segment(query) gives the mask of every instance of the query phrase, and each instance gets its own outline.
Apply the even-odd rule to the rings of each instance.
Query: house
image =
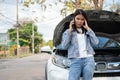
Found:
[[[0,33],[0,45],[7,45],[7,44],[9,40],[9,35],[6,33]]]

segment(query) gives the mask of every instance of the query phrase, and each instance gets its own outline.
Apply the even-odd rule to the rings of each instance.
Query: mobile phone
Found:
[[[72,28],[75,29],[75,24],[74,25],[73,23]]]
[[[75,29],[75,19],[74,18],[71,20],[74,20],[74,24],[72,26],[73,29]]]

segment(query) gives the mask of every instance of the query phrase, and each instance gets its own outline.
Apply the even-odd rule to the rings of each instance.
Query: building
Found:
[[[0,45],[7,45],[9,40],[9,35],[6,33],[0,33]]]

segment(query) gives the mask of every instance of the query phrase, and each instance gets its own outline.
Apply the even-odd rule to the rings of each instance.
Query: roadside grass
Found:
[[[8,53],[4,54],[6,53],[1,53],[0,55],[0,59],[10,59],[21,58],[29,56],[32,56],[34,54],[30,53],[24,53],[17,55],[12,55]]]

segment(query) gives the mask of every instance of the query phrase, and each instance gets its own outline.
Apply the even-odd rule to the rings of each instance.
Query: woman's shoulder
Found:
[[[69,29],[67,29],[62,33],[68,33],[69,31]]]
[[[70,30],[68,29],[67,29],[63,32],[68,32]],[[72,33],[77,31],[73,30]]]

